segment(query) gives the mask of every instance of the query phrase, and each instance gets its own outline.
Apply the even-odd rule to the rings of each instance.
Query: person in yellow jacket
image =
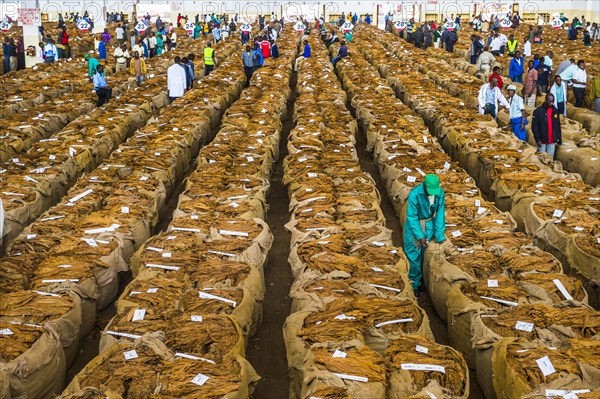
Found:
[[[204,48],[203,54],[203,58],[205,69],[205,76],[209,75],[209,73],[213,70],[216,63],[216,58],[215,51],[212,47],[211,41],[207,42],[207,47]]]
[[[592,87],[589,95],[589,99],[593,106],[594,111],[598,113],[600,113],[600,77],[596,76],[593,80],[592,83]]]
[[[207,22],[205,22],[203,28],[203,32],[204,36],[207,36],[209,33],[209,26]]]
[[[137,84],[140,85],[145,79],[147,73],[147,69],[145,61],[140,55],[139,52],[136,51],[133,58],[130,63],[130,72],[136,79]]]

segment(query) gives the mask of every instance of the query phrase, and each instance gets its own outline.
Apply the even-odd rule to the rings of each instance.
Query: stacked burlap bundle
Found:
[[[265,291],[263,272],[272,238],[267,224],[257,216],[264,216],[264,206],[272,165],[277,156],[276,150],[289,92],[279,90],[281,81],[289,80],[298,38],[286,31],[280,41],[280,58],[272,60],[255,73],[249,87],[242,92],[239,100],[228,106],[240,93],[244,80],[240,65],[233,59],[225,63],[205,80],[221,82],[221,89],[212,93],[214,86],[198,89],[200,95],[189,99],[187,94],[174,105],[209,126],[216,120],[212,114],[224,113],[221,128],[212,142],[200,150],[196,169],[191,173],[166,232],[154,236],[137,248],[133,260],[134,278],[117,302],[117,313],[104,330],[100,343],[102,354],[89,364],[105,363],[105,353],[110,354],[115,342],[141,344],[149,334],[157,338],[155,345],[167,347],[185,360],[164,363],[155,371],[164,377],[147,397],[164,397],[248,398],[258,377],[243,359],[245,341],[260,325],[262,299]],[[197,148],[203,143],[181,134],[193,129],[195,125],[183,125],[161,115],[157,123],[172,134],[161,136],[160,145],[149,150],[169,154],[169,147]],[[177,176],[177,168],[182,167],[182,175],[190,160],[173,160],[171,168],[156,162],[152,169]],[[117,365],[117,377],[112,380],[118,385],[129,371],[128,365]],[[143,131],[147,146],[155,143],[145,137],[152,135],[153,129]],[[210,377],[205,381],[188,379],[189,374]],[[174,189],[172,182],[164,181],[170,192]],[[254,122],[257,114],[262,116],[261,123]],[[95,381],[90,385],[99,387],[103,384]],[[214,201],[206,201],[206,192]]]
[[[0,150],[0,160],[12,160],[6,166],[1,180],[3,201],[5,205],[7,225],[4,240],[8,242],[18,235],[24,228],[60,199],[83,172],[94,169],[134,132],[144,126],[152,116],[169,103],[164,90],[167,58],[195,51],[196,46],[182,47],[172,54],[154,58],[149,63],[149,68],[154,65],[152,77],[139,87],[132,83],[129,71],[124,71],[110,78],[115,98],[101,109],[93,110],[96,96],[82,89],[64,96],[49,109],[46,103],[29,110],[27,116],[20,113],[18,118],[11,118],[13,126],[6,140],[1,140],[7,150]],[[237,48],[237,44],[229,42],[217,47],[217,51],[230,54]],[[87,79],[81,78],[84,85],[89,85]]]
[[[248,398],[251,393],[253,385],[259,378],[248,362],[240,356],[230,357],[218,363],[212,360],[175,353],[168,348],[161,340],[161,334],[147,334],[132,344],[115,343],[90,362],[71,382],[59,398],[66,399],[101,397],[107,397],[112,399],[139,398],[190,397],[240,399]]]
[[[83,134],[68,136],[70,140],[81,140],[71,154],[72,168],[79,167],[81,173],[90,162],[81,161],[91,155],[106,159],[99,168],[80,178],[61,201],[33,224],[9,246],[8,255],[2,263],[1,272],[16,277],[10,281],[20,282],[22,289],[31,287],[50,296],[62,292],[77,296],[79,320],[73,346],[64,350],[60,344],[45,344],[48,337],[55,341],[67,339],[54,332],[31,338],[32,347],[54,348],[55,353],[33,349],[34,356],[55,366],[52,373],[48,373],[53,382],[46,383],[41,373],[24,373],[17,368],[10,371],[11,390],[22,392],[27,396],[44,397],[52,392],[37,394],[35,389],[60,390],[64,380],[66,361],[70,361],[78,348],[79,337],[90,331],[95,320],[96,310],[106,307],[115,297],[119,285],[118,272],[127,270],[127,262],[137,248],[149,237],[168,196],[176,189],[201,142],[208,138],[210,131],[210,118],[215,109],[212,105],[198,106],[198,100],[213,92],[212,88],[219,87],[227,105],[240,93],[244,81],[242,68],[235,63],[222,64],[223,72],[216,71],[204,81],[204,86],[188,92],[179,103],[194,122],[191,126],[181,124],[179,104],[163,109],[160,115],[109,156],[117,143],[101,136],[107,130],[83,128]],[[148,85],[149,90],[158,93],[163,90],[164,77]],[[115,119],[122,112],[134,111],[137,102],[132,98],[131,103],[122,104],[129,109],[115,109]],[[108,125],[113,122],[111,116],[99,116],[100,123]],[[148,117],[158,105],[150,96]],[[125,140],[127,133],[118,134],[119,140]],[[71,180],[78,174],[71,170]],[[31,360],[31,370],[37,370]],[[138,127],[146,122],[138,120]]]
[[[487,308],[504,307],[500,302],[483,298],[498,290],[488,286],[488,280],[500,283],[499,287],[515,305],[522,301],[539,302],[560,306],[568,299],[558,289],[553,280],[559,280],[573,299],[568,302],[586,301],[587,295],[573,278],[535,280],[539,285],[526,283],[526,278],[537,273],[560,273],[563,269],[554,257],[531,246],[530,239],[513,231],[517,226],[514,219],[483,200],[472,178],[451,163],[449,159],[439,155],[439,145],[426,133],[407,129],[406,133],[392,135],[393,130],[386,127],[373,130],[374,142],[379,137],[380,143],[374,144],[375,156],[383,175],[388,179],[386,186],[395,190],[390,195],[403,220],[403,202],[412,188],[418,184],[426,173],[438,173],[446,193],[447,239],[458,248],[448,248],[427,252],[424,271],[426,286],[436,299],[434,303],[440,314],[444,315],[450,303],[448,292],[458,292],[460,298],[469,298],[468,302]],[[470,115],[456,112],[463,106],[439,104],[446,102],[444,98],[436,96],[439,86],[418,76],[417,67],[402,58],[401,51],[396,51],[397,57],[391,56],[385,47],[391,38],[387,34],[358,30],[355,37],[369,39],[355,42],[358,46],[350,45],[350,52],[363,53],[396,88],[401,86],[400,97],[432,124],[442,127],[450,114],[456,119],[471,123]],[[512,169],[514,165],[526,160],[538,168],[548,168],[542,159],[532,158],[532,153],[517,145],[502,153],[493,153],[485,141],[493,131],[478,130],[475,149],[496,161],[483,168],[472,167],[467,171],[478,176],[477,182],[492,187],[492,181],[485,182],[480,176],[488,176],[489,172],[504,173],[503,169]],[[450,324],[462,340],[455,339],[453,345],[459,341],[465,343],[459,348],[467,355],[467,360],[474,365],[474,360],[470,325],[475,309],[461,326],[454,318]],[[349,89],[362,94],[361,80],[353,75],[354,64],[367,71],[363,60],[354,58],[351,63],[340,63],[341,75]],[[462,142],[466,143],[472,135],[466,133],[445,142],[448,148],[458,153]],[[491,369],[487,367],[487,376],[478,375],[479,384],[490,386]],[[464,165],[476,165],[468,156],[464,161]],[[550,283],[554,286],[550,295],[544,292]],[[455,257],[449,264],[446,260],[451,256]],[[436,271],[434,278],[431,274],[432,266]],[[403,74],[395,73],[395,69],[402,70]],[[441,108],[444,116],[438,117]],[[525,188],[532,183],[524,183]],[[461,288],[466,282],[470,285]]]
[[[298,85],[299,96],[295,108],[296,125],[289,138],[289,154],[284,163],[284,181],[288,187],[292,217],[287,227],[292,232],[290,262],[296,280],[289,295],[293,298],[292,313],[285,322],[284,333],[291,378],[291,398],[321,397],[334,398],[388,398],[395,394],[390,382],[397,379],[395,367],[387,368],[383,362],[389,355],[384,351],[396,342],[402,342],[409,333],[432,338],[426,314],[416,304],[406,275],[407,265],[401,250],[391,246],[391,238],[384,228],[385,220],[379,207],[379,195],[370,176],[363,174],[357,160],[354,137],[356,124],[344,105],[346,96],[332,70],[323,44],[311,37],[312,57],[300,63]],[[363,126],[394,127],[403,120],[404,109],[396,108],[392,90],[369,80],[376,76],[365,67],[358,79],[348,78],[341,72],[344,83],[374,87],[376,92],[361,90],[360,96],[349,90],[350,99]],[[376,136],[367,130],[369,143],[374,145]],[[339,71],[348,66],[345,59],[338,64]],[[407,392],[416,394],[420,389],[407,388]],[[390,100],[381,104],[374,99]],[[361,61],[353,56],[351,61]]]

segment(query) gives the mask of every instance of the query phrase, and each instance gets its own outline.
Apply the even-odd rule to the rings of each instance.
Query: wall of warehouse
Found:
[[[207,1],[181,0],[175,1],[139,0],[139,9],[142,13],[159,14],[164,18],[182,13],[191,17],[196,14],[208,14],[213,13],[245,16],[250,18],[260,14],[294,17],[300,15],[311,17],[325,13],[327,17],[339,15],[342,11],[363,14],[368,13],[374,16],[378,13],[382,16],[391,11],[397,18],[407,19],[413,17],[417,20],[430,19],[452,14],[471,15],[475,12],[494,13],[498,11],[512,10],[515,4],[522,15],[551,14],[565,13],[568,17],[585,15],[588,20],[600,20],[600,1],[570,1],[548,0],[505,2],[491,1],[440,1],[430,0],[402,1],[337,1],[270,1],[266,0],[244,1],[225,0],[221,1]],[[97,19],[105,8],[109,12],[118,12],[131,13],[135,2],[131,0],[118,1],[114,0],[40,0],[36,1],[26,0],[0,0],[2,17],[5,13],[15,18],[19,7],[32,8],[38,3],[43,13],[48,13],[51,19],[55,19],[58,13],[87,11]]]

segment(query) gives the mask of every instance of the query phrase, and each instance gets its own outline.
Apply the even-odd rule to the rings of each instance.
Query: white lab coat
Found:
[[[526,57],[530,57],[531,55],[531,43],[528,41],[524,43],[523,50],[523,55]]]
[[[563,91],[563,97],[565,100],[565,105],[563,114],[566,118],[567,114],[567,84],[563,81],[561,81],[561,88]],[[553,95],[554,97],[554,106],[557,107],[557,103],[556,94],[557,91],[556,84],[553,82],[550,88],[549,93]]]
[[[186,74],[184,68],[178,64],[174,64],[169,67],[167,71],[168,89],[168,96],[170,97],[177,98],[183,96],[187,85]]]
[[[485,110],[486,98],[486,92],[489,86],[490,88],[490,83],[485,83],[480,89],[478,96],[478,108],[480,114],[484,114]],[[505,108],[510,109],[510,105],[503,94],[501,90],[497,87],[495,87],[495,111],[497,116],[499,108],[499,103],[505,107]]]

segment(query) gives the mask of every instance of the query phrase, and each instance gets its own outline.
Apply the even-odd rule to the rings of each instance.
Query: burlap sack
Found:
[[[557,147],[556,158],[562,163],[564,168],[569,171],[580,175],[585,182],[594,187],[598,186],[600,183],[600,154],[598,148],[582,148],[570,147],[561,145]]]
[[[342,378],[334,373],[327,370],[322,370],[318,368],[315,362],[315,357],[313,352],[309,350],[303,363],[300,376],[302,378],[301,385],[301,391],[292,391],[291,397],[300,398],[304,398],[309,397],[309,392],[314,391],[315,386],[322,382],[326,381],[328,385],[339,387],[345,387],[349,395],[354,399],[386,399],[386,376],[382,375],[380,381],[370,381],[365,382],[353,381],[346,378]],[[365,346],[358,341],[352,341],[347,343],[332,345],[343,349],[347,349],[353,347],[359,348]],[[330,345],[324,344],[314,344],[314,348],[328,347]],[[292,388],[297,385],[295,383]]]
[[[509,364],[507,360],[507,350],[509,345],[515,341],[513,338],[506,338],[497,342],[494,346],[494,353],[492,358],[493,364],[493,385],[498,399],[526,398],[531,399],[547,396],[546,389],[563,390],[591,389],[593,392],[600,388],[600,370],[592,365],[578,362],[577,366],[582,370],[583,378],[576,374],[567,372],[563,369],[559,369],[559,373],[558,377],[550,377],[549,382],[532,388],[528,382],[522,380],[516,372],[513,365]],[[528,347],[541,347],[534,344],[524,346]]]
[[[469,275],[459,268],[447,261],[445,256],[441,253],[429,257],[429,261],[423,265],[423,282],[431,298],[433,306],[437,314],[444,322],[448,323],[448,306],[447,304],[449,293],[454,286],[459,286],[467,282],[471,282],[475,281],[473,277]]]
[[[32,398],[49,399],[60,393],[63,387],[66,370],[66,361],[64,352],[60,342],[60,338],[53,330],[48,330],[24,353],[9,363],[0,362],[0,370],[9,376],[10,384],[10,394],[13,399],[27,399]]]
[[[11,399],[10,385],[9,378],[5,371],[4,371],[0,369],[0,397],[1,397],[5,399]]]
[[[590,295],[590,303],[596,310],[600,305],[600,258],[596,257],[580,247],[577,242],[577,235],[573,235],[568,239],[568,243],[566,249],[566,255],[570,269],[570,273],[578,277],[584,284],[585,289]]]

